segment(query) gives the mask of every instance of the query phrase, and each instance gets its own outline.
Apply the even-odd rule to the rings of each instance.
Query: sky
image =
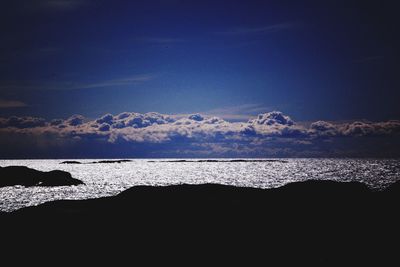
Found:
[[[168,157],[255,156],[399,156],[399,129],[400,109],[399,70],[400,24],[395,1],[191,1],[167,0],[127,1],[55,0],[3,1],[0,16],[0,143],[4,148],[1,158],[57,157]],[[322,125],[327,128],[324,134],[317,128]],[[106,114],[112,115],[112,119],[102,121]],[[285,116],[294,123],[281,122]],[[200,116],[202,120],[192,119],[193,114]],[[81,118],[78,124],[71,123],[75,118]],[[214,123],[206,123],[215,116]],[[125,118],[117,117],[128,112]]]

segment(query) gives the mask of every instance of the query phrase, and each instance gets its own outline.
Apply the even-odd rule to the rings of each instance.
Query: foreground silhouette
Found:
[[[182,264],[189,266],[196,264],[250,264],[260,261],[264,265],[286,265],[303,264],[321,266],[333,266],[369,264],[382,265],[397,260],[399,233],[398,204],[400,189],[399,182],[381,192],[373,192],[363,184],[326,181],[307,181],[290,184],[274,189],[241,188],[214,184],[196,185],[181,185],[162,187],[136,186],[114,197],[75,201],[56,201],[7,213],[0,214],[0,219],[3,232],[2,241],[6,246],[5,253],[41,255],[41,259],[62,258],[72,264],[78,255],[89,263],[104,263],[108,260],[114,264],[120,260],[135,262],[145,258],[147,265],[154,262]]]

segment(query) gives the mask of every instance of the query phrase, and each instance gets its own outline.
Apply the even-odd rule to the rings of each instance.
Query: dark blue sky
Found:
[[[195,1],[162,0],[138,1],[101,1],[79,0],[29,1],[4,1],[1,8],[0,79],[0,116],[37,116],[49,119],[79,114],[94,118],[106,113],[116,114],[124,111],[174,113],[182,114],[200,112],[235,118],[240,116],[276,110],[289,114],[298,121],[325,120],[352,120],[357,119],[384,120],[400,118],[399,100],[400,96],[398,72],[400,55],[399,16],[394,1]]]

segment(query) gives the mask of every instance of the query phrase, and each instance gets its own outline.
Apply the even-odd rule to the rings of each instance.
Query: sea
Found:
[[[279,187],[288,183],[312,179],[342,181],[343,182],[356,181],[364,183],[374,190],[381,190],[400,179],[400,159],[291,159],[209,159],[205,160],[197,159],[133,159],[127,162],[113,163],[99,163],[99,159],[92,159],[78,160],[83,164],[62,164],[65,160],[0,160],[0,166],[25,166],[43,171],[60,170],[70,172],[73,177],[81,180],[86,184],[75,186],[43,187],[29,187],[17,186],[0,188],[0,210],[9,212],[25,207],[37,205],[45,202],[64,199],[83,199],[96,198],[115,195],[131,187],[139,185],[162,186],[184,184],[200,184],[209,183],[258,188],[272,188]]]

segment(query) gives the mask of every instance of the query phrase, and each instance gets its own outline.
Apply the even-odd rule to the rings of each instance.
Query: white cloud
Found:
[[[283,125],[292,126],[294,123],[292,119],[288,116],[285,115],[281,112],[277,111],[273,111],[268,113],[263,114],[259,114],[256,119],[250,120],[249,121],[250,124],[257,125]]]
[[[203,155],[241,155],[254,156],[277,155],[281,152],[285,155],[318,155],[322,154],[318,147],[321,141],[326,147],[326,140],[353,138],[359,139],[366,136],[394,137],[400,135],[400,121],[336,123],[321,121],[314,122],[308,127],[296,124],[290,117],[277,111],[267,113],[261,114],[247,122],[229,122],[217,117],[194,114],[180,117],[152,112],[146,113],[124,112],[118,115],[106,114],[97,119],[89,120],[80,115],[74,115],[65,120],[58,119],[48,122],[41,118],[27,117],[20,117],[0,118],[0,133],[11,133],[36,136],[45,136],[62,140],[81,140],[81,142],[90,142],[100,140],[101,144],[106,144],[124,149],[132,145],[140,147],[141,151],[154,151],[154,153],[171,153],[176,156],[183,152],[190,156],[199,153]],[[136,149],[129,152],[134,153],[140,150]],[[306,153],[305,148],[312,149]]]
[[[219,117],[226,120],[235,121],[245,121],[249,120],[249,117],[266,111],[267,110],[272,109],[260,104],[244,104],[242,105],[228,106],[226,107],[214,109],[203,112],[206,116],[207,115]]]

